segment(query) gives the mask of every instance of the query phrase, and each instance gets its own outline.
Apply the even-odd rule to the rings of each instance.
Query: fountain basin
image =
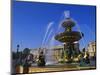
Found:
[[[74,42],[79,40],[83,37],[83,33],[81,33],[77,31],[73,31],[71,32],[64,32],[56,35],[55,38],[55,39],[60,41],[61,42]]]

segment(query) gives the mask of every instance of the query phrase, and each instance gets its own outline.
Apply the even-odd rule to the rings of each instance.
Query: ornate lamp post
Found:
[[[19,50],[20,45],[18,43],[17,48],[17,52],[18,54]]]

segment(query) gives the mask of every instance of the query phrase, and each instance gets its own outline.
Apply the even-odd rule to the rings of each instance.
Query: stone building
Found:
[[[96,53],[96,42],[91,42],[88,44],[87,51],[88,52],[90,57],[94,57]]]

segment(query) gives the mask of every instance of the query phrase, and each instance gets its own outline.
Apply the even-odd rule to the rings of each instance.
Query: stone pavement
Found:
[[[72,65],[61,65],[57,66],[59,65],[55,66],[53,65],[42,67],[30,67],[29,69],[29,73],[33,73],[44,72],[51,72],[64,71],[70,71],[81,70],[85,70],[96,69],[96,67],[94,66],[81,66],[81,67],[78,65],[74,65],[70,64]]]

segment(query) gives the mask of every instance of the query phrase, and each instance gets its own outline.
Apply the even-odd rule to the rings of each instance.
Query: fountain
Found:
[[[73,42],[77,42],[83,37],[83,33],[81,32],[76,31],[72,31],[72,27],[74,27],[76,23],[70,18],[69,17],[65,19],[62,23],[62,27],[65,28],[65,31],[61,33],[56,35],[55,38],[57,40],[63,43],[64,43],[64,50],[66,54],[66,59],[67,61],[65,62],[72,62],[73,58],[73,50],[75,53],[74,45],[76,44]]]

